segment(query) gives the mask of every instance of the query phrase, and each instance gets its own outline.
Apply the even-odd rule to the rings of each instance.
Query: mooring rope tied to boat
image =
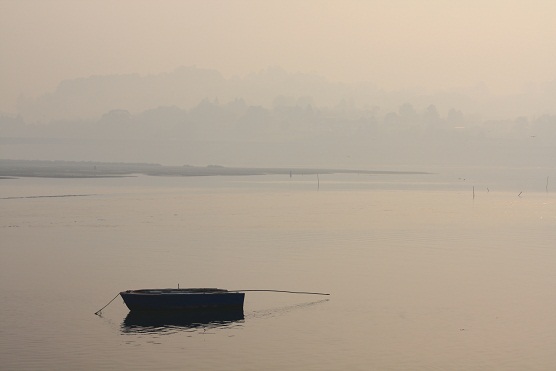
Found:
[[[94,313],[96,315],[100,315],[103,309],[104,309],[116,299],[120,294],[119,292],[114,298],[103,307],[101,309]]]
[[[261,289],[248,289],[246,290],[228,290],[231,292],[278,292],[285,293],[300,294],[321,295],[331,295],[328,293],[308,292],[291,291],[281,290]]]

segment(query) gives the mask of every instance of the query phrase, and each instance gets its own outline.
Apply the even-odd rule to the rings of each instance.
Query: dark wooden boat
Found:
[[[182,289],[149,289],[129,290],[120,292],[121,296],[128,308],[132,311],[188,310],[205,309],[232,309],[243,308],[244,299],[245,293],[213,288],[186,288]]]

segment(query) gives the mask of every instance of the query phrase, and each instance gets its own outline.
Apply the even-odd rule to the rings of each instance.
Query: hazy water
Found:
[[[0,369],[66,369],[321,370],[544,370],[556,368],[556,248],[556,194],[544,191],[546,171],[520,172],[502,179],[492,171],[460,173],[403,176],[321,175],[318,190],[316,177],[228,177],[190,178],[136,177],[113,179],[23,179],[0,180]],[[276,289],[329,292],[330,297],[247,292],[243,317],[219,318],[212,322],[201,319],[148,322],[131,318],[119,297],[98,316],[93,314],[123,289],[178,286],[183,287],[218,287],[232,289]],[[476,186],[474,200],[469,175]]]

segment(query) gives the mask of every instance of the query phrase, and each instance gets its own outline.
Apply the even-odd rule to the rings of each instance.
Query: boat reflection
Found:
[[[121,332],[130,334],[137,333],[168,333],[189,330],[222,328],[231,326],[239,322],[244,320],[243,308],[238,309],[194,311],[130,311],[121,324]]]

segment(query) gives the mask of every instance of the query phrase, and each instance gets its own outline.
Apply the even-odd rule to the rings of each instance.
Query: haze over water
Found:
[[[546,370],[556,363],[553,350],[556,343],[555,254],[556,201],[552,192],[532,191],[519,196],[515,190],[477,189],[474,201],[468,185],[448,175],[321,175],[319,189],[314,176],[197,177],[138,177],[107,179],[49,179],[23,178],[2,181],[1,256],[2,368],[10,369],[273,369],[355,369]],[[332,296],[322,297],[269,293],[247,293],[243,318],[213,322],[146,322],[129,318],[127,309],[119,297],[98,316],[93,314],[121,290],[152,287],[178,287],[220,287],[230,289],[276,289],[329,292]],[[82,196],[62,197],[8,198],[73,194]]]
[[[556,96],[556,2],[549,0],[509,1],[367,1],[213,0],[0,1],[0,369],[368,370],[544,370],[556,368],[555,272]],[[247,292],[244,312],[214,317],[147,318],[130,315],[119,297],[98,316],[93,314],[123,289],[178,287],[210,287],[330,292],[330,297]]]

